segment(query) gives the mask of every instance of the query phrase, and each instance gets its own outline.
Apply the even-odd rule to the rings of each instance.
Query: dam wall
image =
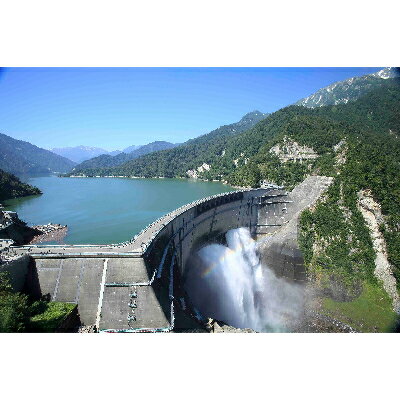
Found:
[[[191,256],[203,246],[214,242],[224,243],[224,235],[228,230],[247,226],[254,237],[268,237],[276,231],[283,228],[292,214],[293,201],[283,188],[272,187],[234,191],[209,197],[183,206],[156,220],[128,242],[111,245],[34,245],[13,247],[14,254],[28,256],[31,260],[25,286],[30,293],[36,296],[47,296],[53,301],[62,301],[77,304],[82,325],[95,325],[98,331],[119,332],[150,332],[201,329],[205,319],[190,305],[190,297],[183,287],[186,268],[191,261]],[[278,264],[281,258],[275,257]],[[279,255],[284,251],[277,249]]]
[[[30,261],[30,257],[27,255],[22,255],[15,259],[9,261],[0,265],[0,272],[4,272],[8,274],[12,288],[16,292],[21,292],[24,288],[24,287],[28,273],[28,269]]]
[[[224,235],[228,230],[246,226],[255,235],[259,228],[259,209],[263,198],[268,198],[279,195],[285,197],[285,192],[281,189],[255,189],[253,190],[241,191],[219,195],[194,203],[189,207],[163,221],[163,227],[152,237],[150,241],[143,244],[143,254],[146,259],[160,259],[161,264],[157,272],[158,277],[162,274],[164,263],[161,262],[166,255],[168,250],[174,249],[176,264],[181,274],[185,273],[185,267],[191,255],[205,245],[217,241],[223,240]],[[160,249],[164,250],[160,258]]]

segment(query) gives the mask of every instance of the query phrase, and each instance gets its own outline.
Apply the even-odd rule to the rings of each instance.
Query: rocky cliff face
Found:
[[[385,239],[380,231],[379,226],[385,223],[384,218],[382,214],[380,205],[375,201],[369,191],[360,191],[358,194],[358,207],[370,232],[370,234],[376,256],[375,261],[375,269],[374,274],[383,284],[384,289],[392,299],[394,311],[400,314],[400,297],[397,289],[396,278],[394,277],[392,267],[389,262],[387,252]]]
[[[204,163],[195,170],[188,170],[186,173],[188,177],[194,179],[198,179],[204,171],[209,171],[211,167],[212,166],[206,163]]]
[[[302,146],[290,138],[285,137],[282,143],[279,143],[270,149],[270,153],[274,154],[279,157],[280,161],[284,163],[290,161],[300,161],[314,159],[318,157],[317,153],[311,148],[306,146]]]
[[[0,210],[0,239],[10,239],[14,241],[18,245],[24,244],[31,240],[36,235],[41,233],[35,229],[30,227],[23,221],[19,219],[17,213],[10,211],[6,211]]]

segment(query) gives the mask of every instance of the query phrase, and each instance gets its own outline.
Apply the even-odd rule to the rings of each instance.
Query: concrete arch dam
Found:
[[[128,242],[112,245],[36,245],[15,247],[11,250],[17,255],[23,256],[9,264],[18,264],[9,270],[13,273],[19,272],[19,285],[35,296],[47,295],[53,301],[77,303],[81,324],[86,325],[95,325],[99,332],[155,332],[203,330],[206,319],[190,304],[190,297],[183,287],[183,279],[190,256],[201,247],[220,239],[228,230],[240,227],[248,227],[253,235],[264,235],[273,233],[288,224],[299,212],[299,207],[295,207],[296,201],[282,188],[273,188],[243,190],[212,196],[186,205],[158,219]],[[284,245],[266,249],[279,270],[279,265],[302,265],[301,255],[295,245],[288,252]]]

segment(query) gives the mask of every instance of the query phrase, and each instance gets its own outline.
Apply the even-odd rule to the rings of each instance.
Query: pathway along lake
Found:
[[[6,209],[16,211],[21,219],[32,225],[46,224],[50,222],[64,225],[68,225],[68,233],[63,242],[69,244],[105,244],[122,242],[130,239],[150,223],[165,214],[185,204],[204,197],[234,190],[232,187],[216,182],[208,182],[180,179],[140,179],[118,178],[61,178],[54,176],[25,178],[24,181],[40,188],[43,194],[39,196],[33,196],[5,201]]]

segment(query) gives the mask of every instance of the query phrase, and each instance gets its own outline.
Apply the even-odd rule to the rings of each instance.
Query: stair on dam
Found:
[[[100,308],[101,310],[99,318],[97,322],[99,331],[111,329],[116,330],[159,329],[168,327],[169,323],[161,305],[166,303],[156,293],[150,283],[152,272],[148,273],[144,260],[140,258],[133,259],[109,259],[106,272]]]
[[[119,258],[110,258],[108,260],[106,280],[106,284],[119,283],[125,283],[142,282],[149,281],[149,277],[147,271],[143,258]]]
[[[114,287],[105,287],[99,327],[99,331],[108,329],[119,330],[136,330],[159,329],[167,328],[170,324],[163,310],[152,286],[124,287]]]

